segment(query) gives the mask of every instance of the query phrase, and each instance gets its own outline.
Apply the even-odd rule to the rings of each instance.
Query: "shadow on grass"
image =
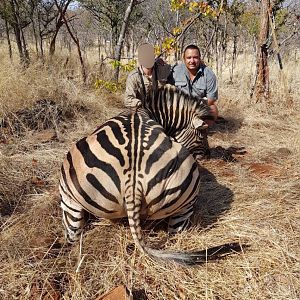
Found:
[[[220,116],[219,116],[215,122],[215,124],[210,127],[209,130],[208,134],[211,135],[212,135],[218,132],[223,133],[235,133],[242,127],[243,119],[244,118],[240,118],[236,117],[237,118],[229,117],[224,118]]]
[[[192,226],[196,225],[205,228],[211,227],[218,219],[221,216],[229,210],[230,210],[233,199],[233,192],[227,187],[223,185],[219,184],[214,175],[204,167],[200,167],[201,184],[200,191],[198,198],[195,204],[194,213],[191,219]],[[157,232],[161,230],[167,232],[168,228],[168,218],[164,219],[158,220],[142,220],[142,225],[143,231],[148,231],[147,234],[149,236],[157,236]],[[161,244],[164,244],[168,238],[166,235],[165,239],[161,240]],[[122,222],[128,223],[126,219]]]
[[[225,148],[221,146],[215,146],[217,147],[210,148],[210,159],[222,160],[226,162],[236,162],[239,160],[233,155],[244,155],[248,152],[245,149],[245,147],[237,147],[231,146],[227,148]]]
[[[220,216],[221,216],[229,210],[230,210],[233,199],[233,192],[227,187],[218,183],[218,182],[213,174],[205,168],[200,167],[201,181],[201,186],[200,191],[197,202],[195,203],[194,214],[192,220],[193,225],[197,225],[203,228],[210,227],[214,225]]]
[[[148,298],[145,292],[146,291],[141,289],[139,290],[133,290],[132,293],[133,300],[148,300]]]

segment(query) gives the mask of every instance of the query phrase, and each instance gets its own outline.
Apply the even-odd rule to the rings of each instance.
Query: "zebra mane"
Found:
[[[210,112],[210,109],[205,99],[195,97],[187,94],[178,88],[170,84],[166,84],[155,91],[150,97],[146,99],[145,104],[145,108],[151,111],[152,117],[166,129],[175,128],[179,129],[188,126],[194,116],[198,117],[205,121],[205,120],[214,119]],[[174,117],[180,115],[185,117],[183,119],[185,124],[176,122]]]
[[[210,118],[211,114],[210,115],[210,110],[208,105],[206,99],[193,96],[187,94],[182,90],[175,86],[170,84],[167,84],[158,89],[158,94],[162,93],[164,96],[164,101],[167,101],[169,105],[173,105],[174,101],[178,101],[180,99],[181,104],[185,109],[186,110],[193,111],[197,111],[201,116]],[[158,97],[153,96],[156,98]]]

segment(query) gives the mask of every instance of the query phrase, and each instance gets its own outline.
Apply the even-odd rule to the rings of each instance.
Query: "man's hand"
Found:
[[[211,112],[211,113],[214,118],[214,120],[211,125],[212,125],[217,118],[218,116],[218,109],[216,105],[216,101],[211,99],[207,99],[207,104],[209,105]],[[208,125],[210,125],[209,123]]]

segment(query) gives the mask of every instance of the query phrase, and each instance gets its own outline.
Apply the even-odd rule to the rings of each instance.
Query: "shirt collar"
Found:
[[[204,72],[205,66],[204,64],[201,64],[199,68],[195,77],[195,79],[200,77],[203,76]],[[189,78],[189,73],[187,68],[185,64],[184,63],[185,73],[188,78]]]
[[[153,71],[152,69],[152,74],[151,75],[147,75],[145,74],[143,69],[142,66],[139,66],[141,73],[144,77],[152,79],[150,78],[152,78]]]

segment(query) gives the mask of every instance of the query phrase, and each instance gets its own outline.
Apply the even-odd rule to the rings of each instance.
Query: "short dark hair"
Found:
[[[201,55],[199,47],[193,44],[189,44],[191,45],[186,46],[183,52],[183,57],[185,57],[185,55],[186,51],[190,49],[191,50],[198,50],[199,56],[200,58],[201,56]]]

